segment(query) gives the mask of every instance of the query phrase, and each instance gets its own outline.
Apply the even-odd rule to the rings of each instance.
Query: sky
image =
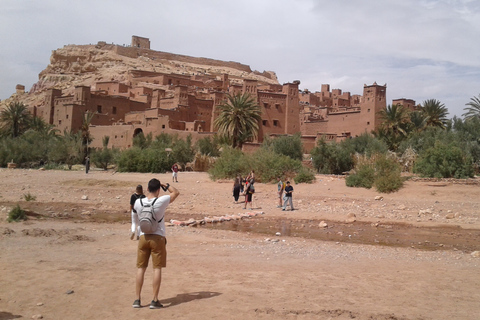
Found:
[[[480,0],[218,0],[141,0],[137,1],[113,0],[1,0],[0,12],[0,99],[6,99],[14,92],[17,84],[25,85],[27,92],[38,79],[38,75],[48,64],[52,50],[71,44],[95,44],[100,41],[122,45],[131,43],[131,35],[150,38],[151,49],[192,56],[239,62],[261,72],[265,70],[276,72],[279,82],[284,83],[300,80],[300,89],[320,92],[322,84],[330,84],[330,88],[363,95],[363,84],[387,84],[387,104],[398,98],[414,99],[418,105],[428,99],[437,99],[449,109],[449,118],[462,116],[470,99],[480,95]]]

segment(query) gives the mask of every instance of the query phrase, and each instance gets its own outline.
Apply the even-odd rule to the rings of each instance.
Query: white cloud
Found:
[[[471,0],[403,1],[386,0],[382,1],[366,0],[358,1],[296,0],[246,0],[228,1],[214,0],[196,1],[178,0],[174,1],[150,0],[134,4],[129,1],[104,0],[64,1],[58,0],[30,1],[3,0],[0,15],[0,40],[3,45],[0,54],[0,98],[6,99],[13,92],[16,84],[22,82],[28,89],[37,79],[38,73],[47,66],[51,51],[70,43],[85,44],[101,41],[129,44],[131,35],[150,37],[152,49],[196,56],[235,61],[250,65],[252,69],[276,71],[281,83],[301,79],[301,87],[319,91],[321,84],[328,83],[334,88],[361,94],[365,83],[387,83],[387,94],[389,99],[404,97],[420,101],[433,98],[443,101],[450,110],[450,115],[462,115],[465,102],[480,92],[480,2]]]

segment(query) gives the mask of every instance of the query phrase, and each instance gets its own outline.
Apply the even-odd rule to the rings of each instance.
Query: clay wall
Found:
[[[258,141],[262,143],[264,135],[277,134],[284,134],[286,129],[285,116],[287,105],[287,95],[280,93],[275,93],[259,91],[258,94],[258,103],[261,109],[261,122],[259,125]]]
[[[130,87],[125,84],[124,84],[114,81],[110,82],[97,82],[95,86],[95,90],[98,91],[96,92],[101,91],[105,92],[105,94],[110,95],[120,95],[127,96],[129,88]]]
[[[148,49],[150,49],[150,42],[149,38],[147,38],[136,36],[132,36],[131,46],[134,47]]]
[[[407,109],[408,110],[413,111],[417,110],[417,108],[415,100],[402,98],[400,99],[395,99],[392,101],[392,105],[400,105]]]

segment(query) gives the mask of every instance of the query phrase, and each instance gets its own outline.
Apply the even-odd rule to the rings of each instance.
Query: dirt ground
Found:
[[[171,181],[170,173],[161,175],[91,171],[88,175],[81,171],[53,171],[0,169],[0,320],[11,319],[300,319],[479,319],[480,303],[480,182],[478,178],[463,182],[451,180],[434,181],[410,179],[398,193],[380,194],[373,190],[346,188],[344,178],[318,175],[314,184],[294,184],[294,212],[277,209],[276,185],[257,183],[252,210],[243,210],[243,204],[233,203],[231,181],[212,182],[206,173],[180,172],[177,187],[182,195],[167,209],[167,219],[184,220],[229,215],[253,211],[264,213],[252,218],[193,227],[171,226],[167,228],[168,256],[159,297],[165,308],[150,311],[152,271],[147,271],[142,299],[143,308],[135,309],[131,306],[134,299],[136,242],[129,239],[130,218],[128,201],[138,183],[145,186],[150,178],[156,177],[165,182]],[[9,210],[17,204],[28,211],[29,218],[26,222],[6,223]],[[36,197],[31,201],[25,201],[26,196]]]

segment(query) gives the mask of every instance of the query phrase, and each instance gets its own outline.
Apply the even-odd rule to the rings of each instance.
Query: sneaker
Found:
[[[285,208],[283,208],[282,211],[285,211]]]
[[[158,309],[163,307],[163,305],[157,300],[158,301],[154,301],[152,300],[150,304],[150,309]]]
[[[134,307],[132,308],[139,308],[141,307],[141,303],[139,299],[138,299],[136,300],[135,300],[132,306]]]
[[[135,233],[133,232],[131,232],[130,237],[131,240],[133,240],[135,235]]]

